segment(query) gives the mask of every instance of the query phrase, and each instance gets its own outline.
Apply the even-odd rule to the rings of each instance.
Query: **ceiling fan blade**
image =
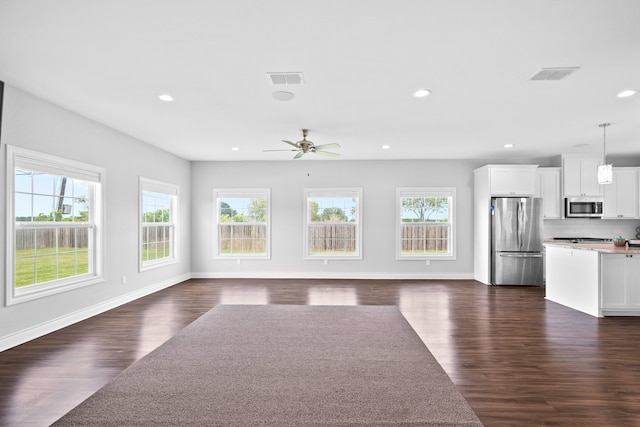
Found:
[[[299,149],[301,147],[296,143],[294,143],[290,141],[284,140],[282,140],[282,141]]]
[[[303,156],[305,154],[303,153],[305,152],[301,151],[299,153],[295,155],[293,159],[297,159]]]
[[[333,157],[338,157],[339,155],[338,153],[334,153],[325,151],[315,151],[316,154]]]
[[[316,145],[315,148],[317,150],[322,150],[330,148],[340,148],[340,145],[336,143],[332,143],[328,144]]]
[[[293,151],[298,151],[300,150],[292,149],[266,149],[262,151],[264,152],[268,152],[281,151],[288,151],[286,152]]]

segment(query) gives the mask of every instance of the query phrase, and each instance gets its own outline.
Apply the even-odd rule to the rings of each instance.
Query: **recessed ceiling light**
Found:
[[[431,94],[431,90],[427,89],[419,89],[413,93],[413,96],[417,98],[422,98],[427,96]]]
[[[384,150],[387,150],[391,147],[388,145],[383,145],[381,148]]]
[[[633,96],[639,92],[639,90],[625,90],[621,92],[616,96],[621,98]]]
[[[174,100],[173,96],[167,93],[164,93],[157,96],[159,100],[166,102],[171,102]]]
[[[240,150],[239,147],[232,147],[231,150],[234,151],[238,151]]]
[[[276,91],[272,93],[273,98],[280,101],[288,101],[294,98],[295,95],[291,92],[285,91]]]
[[[591,145],[588,143],[580,143],[572,145],[572,147],[577,148],[583,148],[588,147]]]
[[[514,144],[504,144],[504,148],[513,148],[514,146]]]

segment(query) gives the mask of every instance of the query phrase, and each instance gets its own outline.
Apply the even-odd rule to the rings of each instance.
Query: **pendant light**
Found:
[[[610,123],[603,123],[598,126],[603,128],[603,164],[599,165],[597,170],[598,184],[611,184],[613,181],[613,175],[612,164],[606,164],[606,127],[610,126]]]

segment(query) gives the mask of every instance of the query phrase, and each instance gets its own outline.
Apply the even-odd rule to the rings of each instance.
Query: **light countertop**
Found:
[[[556,240],[545,240],[543,244],[547,246],[561,247],[575,249],[596,251],[604,253],[619,254],[629,254],[640,255],[640,247],[634,246],[628,248],[624,247],[615,247],[613,243],[600,244],[578,243],[571,243],[570,241]]]

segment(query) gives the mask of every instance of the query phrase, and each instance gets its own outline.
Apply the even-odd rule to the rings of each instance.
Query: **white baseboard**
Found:
[[[0,338],[0,352],[71,325],[122,305],[192,278],[190,274],[185,274],[165,281],[160,282],[136,291],[118,297],[77,311],[41,324],[29,328]]]
[[[349,273],[333,272],[329,273],[307,272],[191,272],[191,278],[218,279],[244,278],[249,279],[344,279],[396,280],[473,280],[473,273],[382,273],[360,272]]]

